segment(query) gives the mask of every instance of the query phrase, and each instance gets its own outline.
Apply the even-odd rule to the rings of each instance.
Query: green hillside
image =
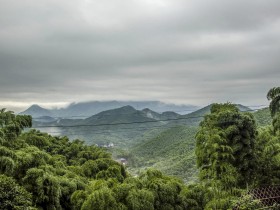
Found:
[[[259,110],[253,113],[254,116],[257,122],[258,126],[264,126],[271,125],[272,121],[271,115],[269,109],[270,108],[266,108]]]
[[[151,130],[158,131],[156,130],[167,123],[165,122],[152,122],[157,120],[149,117],[148,117],[147,113],[142,111],[137,110],[130,106],[125,106],[120,108],[111,110],[104,111],[85,119],[62,119],[55,122],[47,123],[41,123],[35,122],[33,126],[35,129],[37,125],[38,126],[43,126],[43,127],[38,127],[41,131],[56,135],[67,136],[71,139],[80,139],[84,140],[88,144],[92,144],[105,145],[112,143],[119,148],[127,148],[138,143],[143,140],[147,136],[146,132]],[[45,125],[48,128],[44,128]]]
[[[196,179],[196,173],[197,173],[195,161],[195,157],[194,152],[195,142],[194,138],[197,131],[197,127],[178,126],[166,130],[161,133],[155,137],[135,147],[131,151],[131,156],[132,160],[129,160],[131,165],[130,170],[135,173],[140,169],[143,169],[148,167],[152,167],[160,170],[167,174],[177,176],[182,178],[186,181],[191,181]]]
[[[152,167],[160,170],[167,174],[176,176],[182,178],[186,181],[191,181],[196,179],[196,166],[194,153],[195,141],[195,135],[198,125],[205,115],[210,113],[210,110],[213,104],[211,104],[190,114],[178,116],[185,119],[167,122],[169,123],[164,125],[167,128],[160,133],[146,131],[146,138],[143,138],[143,142],[131,149],[129,155],[125,154],[125,157],[129,158],[130,169],[132,172],[137,174],[140,170],[148,167]],[[248,107],[238,104],[234,105],[242,112],[251,110]],[[154,134],[149,136],[149,133]]]

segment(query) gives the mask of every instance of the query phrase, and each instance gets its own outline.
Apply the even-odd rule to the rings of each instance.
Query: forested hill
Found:
[[[85,140],[89,144],[97,144],[102,145],[112,143],[117,147],[122,148],[127,148],[138,143],[146,137],[146,132],[153,130],[158,133],[168,127],[168,121],[161,121],[173,116],[177,116],[177,114],[172,112],[165,112],[161,114],[152,111],[148,109],[138,110],[130,106],[124,106],[116,109],[104,111],[85,119],[62,119],[50,122],[43,122],[33,121],[33,127],[38,128],[43,131],[50,133],[69,136],[69,138],[73,139],[77,138]]]
[[[165,130],[162,131],[162,132],[146,138],[148,139],[144,143],[140,143],[130,149],[130,154],[125,156],[129,161],[129,170],[136,174],[140,171],[146,168],[153,167],[162,171],[170,175],[174,175],[188,181],[196,179],[197,174],[194,151],[195,149],[195,133],[199,130],[197,126],[178,125]],[[243,112],[250,111],[254,116],[259,126],[265,126],[270,125],[272,121],[270,113],[268,108],[262,109],[254,112],[247,107],[241,105],[237,105],[238,109]],[[203,117],[197,119],[196,117],[205,115],[210,113],[210,109],[214,105],[210,105],[188,115],[191,119],[187,119],[195,125],[199,123],[199,119],[203,120]],[[159,118],[154,112],[153,115]]]
[[[195,149],[195,134],[197,131],[197,127],[179,126],[165,130],[161,133],[155,137],[140,144],[130,150],[129,161],[129,168],[133,173],[137,173],[137,171],[142,170],[146,168],[152,167],[160,170],[167,174],[179,177],[183,179],[188,182],[192,181],[197,179],[197,172],[194,153]]]
[[[269,108],[264,108],[262,109],[261,109],[253,113],[254,116],[259,126],[266,126],[271,124],[272,122],[272,118],[270,113]]]

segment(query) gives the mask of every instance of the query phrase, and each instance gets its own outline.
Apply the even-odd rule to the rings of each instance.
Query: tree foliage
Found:
[[[31,194],[26,191],[22,186],[18,185],[14,179],[5,175],[0,175],[0,208],[1,210],[14,209],[20,209],[24,210],[27,209],[31,209],[32,205]]]
[[[272,117],[274,117],[276,113],[280,111],[280,87],[274,87],[270,89],[267,94],[267,98],[270,102],[271,101],[269,106],[271,113]]]
[[[87,146],[82,141],[78,140],[71,142],[65,137],[53,137],[47,134],[32,129],[23,133],[24,128],[31,126],[31,116],[17,116],[12,112],[6,111],[3,108],[0,113],[0,134],[1,139],[0,152],[0,168],[1,180],[8,182],[13,186],[19,189],[23,197],[26,196],[26,203],[37,208],[48,209],[71,209],[70,198],[74,192],[84,189],[91,179],[113,179],[118,182],[123,181],[126,176],[123,166],[112,160],[107,152],[102,149],[95,146]],[[95,177],[82,166],[91,161],[95,161],[98,166],[98,172]],[[11,206],[19,205],[17,202],[19,198],[8,197]],[[9,207],[4,209],[11,209]]]
[[[278,118],[279,114],[276,108],[274,115],[272,126],[264,127],[257,129],[255,121],[252,115],[248,113],[242,113],[236,109],[234,105],[228,103],[226,104],[215,104],[212,108],[210,114],[206,116],[200,125],[196,138],[196,144],[197,166],[198,164],[201,183],[194,186],[204,185],[203,196],[196,195],[197,199],[193,199],[193,204],[201,207],[204,209],[227,209],[236,205],[233,201],[238,200],[238,204],[241,209],[254,209],[261,206],[260,202],[251,198],[250,195],[238,199],[246,190],[265,185],[271,185],[280,184],[280,137],[278,127]],[[191,195],[195,191],[190,191],[187,195]],[[199,206],[197,201],[203,201]]]
[[[254,178],[254,167],[256,166],[255,145],[257,130],[255,121],[250,113],[242,113],[232,104],[227,103],[225,104],[214,104],[211,109],[211,114],[207,115],[201,123],[201,127],[196,136],[197,142],[196,148],[197,164],[200,169],[200,176],[202,180],[210,178],[221,182],[222,185],[226,188],[230,188],[236,186],[244,187],[244,184],[249,183],[249,185]]]

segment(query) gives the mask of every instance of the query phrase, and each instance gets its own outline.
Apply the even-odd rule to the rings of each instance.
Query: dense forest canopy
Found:
[[[234,105],[229,103],[212,105],[210,114],[206,115],[200,125],[196,135],[196,160],[199,173],[198,181],[192,184],[186,184],[180,179],[168,176],[157,170],[151,169],[144,171],[137,177],[133,177],[128,173],[123,165],[113,160],[108,151],[93,145],[86,145],[80,140],[69,141],[68,137],[55,137],[33,129],[24,132],[24,129],[32,126],[32,118],[26,115],[20,116],[4,109],[0,110],[0,209],[58,209],[79,209],[88,210],[93,209],[152,210],[191,209],[195,210],[210,209],[229,209],[239,205],[240,209],[257,209],[262,207],[262,202],[252,199],[251,195],[241,197],[247,190],[266,185],[275,185],[280,184],[280,88],[274,88],[269,91],[270,109],[273,120],[271,125],[259,128],[252,114],[241,112]],[[166,139],[169,134],[165,134]]]

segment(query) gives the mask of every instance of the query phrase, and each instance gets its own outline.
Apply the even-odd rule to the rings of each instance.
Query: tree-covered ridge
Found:
[[[258,126],[266,126],[271,125],[272,121],[272,119],[269,108],[264,108],[262,109],[261,109],[253,113],[253,115],[256,121]]]
[[[71,140],[76,139],[83,139],[88,144],[94,144],[103,145],[113,143],[115,148],[122,149],[129,149],[142,142],[152,138],[168,128],[181,125],[198,126],[200,121],[203,119],[203,116],[210,113],[212,104],[187,115],[181,115],[174,112],[168,112],[158,113],[152,110],[146,108],[142,110],[137,110],[130,106],[124,106],[119,108],[107,110],[94,115],[85,116],[81,119],[73,113],[74,118],[56,118],[45,116],[37,117],[33,118],[33,127],[42,131],[51,134],[65,136],[69,137]],[[236,106],[242,111],[251,109],[237,104]],[[35,111],[39,108],[34,106]],[[37,116],[35,112],[34,116]]]
[[[197,172],[195,160],[195,135],[197,131],[197,127],[185,126],[176,126],[166,130],[154,137],[138,145],[131,150],[128,157],[129,163],[129,170],[135,171],[151,167],[158,169],[167,174],[182,178],[185,181],[193,181],[197,179]]]

